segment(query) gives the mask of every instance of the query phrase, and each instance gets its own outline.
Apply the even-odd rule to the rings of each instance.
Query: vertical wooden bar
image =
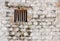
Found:
[[[23,22],[24,20],[24,9],[23,11]]]
[[[20,14],[21,18],[20,16],[22,22],[22,9],[21,11],[21,16]]]
[[[25,22],[27,22],[27,9],[26,12],[26,18]]]
[[[25,10],[25,17],[24,15],[25,19],[24,21],[27,22],[27,10]]]
[[[16,10],[16,22],[18,22],[18,10]]]
[[[23,9],[22,11],[22,23],[23,21]]]
[[[20,18],[19,16],[20,19],[20,23],[21,21],[21,9],[20,12]]]
[[[27,10],[24,10],[24,21],[27,22]]]
[[[20,23],[21,19],[20,16],[21,18],[20,14],[21,16],[21,11],[19,9],[19,21]]]
[[[15,10],[14,13],[14,22],[18,21],[17,20],[17,10]]]
[[[19,13],[20,11],[18,9],[18,23],[19,21]]]
[[[16,10],[14,10],[14,22],[16,22],[16,18],[15,20],[16,16]]]
[[[24,12],[24,22],[26,17],[25,16],[25,9]]]

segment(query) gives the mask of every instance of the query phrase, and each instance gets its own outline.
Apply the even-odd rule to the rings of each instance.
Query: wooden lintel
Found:
[[[12,8],[25,8],[28,9],[33,7],[31,6],[19,6],[9,5],[11,6],[7,5],[7,7]]]

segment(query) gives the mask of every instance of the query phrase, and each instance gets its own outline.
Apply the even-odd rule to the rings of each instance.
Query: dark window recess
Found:
[[[27,10],[14,10],[14,22],[27,22]]]

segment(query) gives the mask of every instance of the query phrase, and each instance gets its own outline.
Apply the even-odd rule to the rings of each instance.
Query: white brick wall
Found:
[[[25,40],[24,41],[29,41],[30,38],[30,41],[60,41],[60,22],[59,21],[60,16],[59,16],[60,14],[59,14],[60,12],[59,12],[60,10],[58,10],[60,8],[56,7],[55,2],[57,2],[58,0],[27,0],[26,1],[24,0],[24,1],[21,1],[21,0],[7,0],[8,1],[11,3],[12,2],[13,3],[14,2],[16,4],[17,3],[21,4],[21,3],[26,4],[26,6],[29,6],[29,5],[32,6],[33,10],[32,11],[28,11],[31,14],[32,13],[32,19],[31,20],[29,20],[29,22],[26,24],[23,25],[22,24],[16,27],[16,25],[12,25],[12,28],[10,28],[11,27],[11,25],[9,21],[7,21],[9,19],[9,17],[6,17],[6,12],[9,11],[10,13],[9,16],[12,16],[13,15],[13,11],[15,9],[11,8],[10,10],[9,8],[5,7],[4,3],[6,0],[2,0],[0,1],[1,4],[0,4],[0,41],[9,41],[10,38],[13,38],[10,41],[21,41],[21,40],[19,40],[20,38],[19,36],[21,34],[20,32],[15,32],[15,31],[18,31],[21,28],[22,33],[24,33],[24,35],[27,35],[27,31],[26,31],[26,28],[28,28],[29,26],[31,33],[30,37],[25,37]],[[15,33],[15,35],[17,35],[18,37],[15,36],[14,37],[11,37],[9,36],[9,31],[12,31],[13,33],[12,34],[14,34]],[[14,32],[13,32],[13,27],[15,27],[14,29],[15,29]],[[14,40],[14,39],[18,39],[18,40]],[[25,3],[25,2],[27,2]],[[20,34],[19,34],[20,33]],[[19,38],[18,37],[19,37]],[[9,38],[9,39],[8,38]]]

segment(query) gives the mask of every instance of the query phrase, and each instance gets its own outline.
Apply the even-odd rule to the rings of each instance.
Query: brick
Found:
[[[24,36],[28,36],[28,33],[26,32],[25,31]]]
[[[38,18],[38,16],[39,15],[35,14],[34,13],[33,18]]]
[[[52,25],[52,23],[51,22],[47,22],[46,25]]]
[[[46,15],[47,19],[48,17],[52,18],[56,17],[56,14],[50,14]]]
[[[36,21],[35,19],[32,19],[31,22]]]
[[[28,25],[25,25],[24,28],[28,28]]]
[[[16,35],[15,37],[14,35],[13,39],[17,39]]]
[[[12,31],[13,31],[13,28],[10,28],[7,30]]]
[[[6,27],[10,27],[10,24],[6,24]]]
[[[45,18],[45,15],[40,15],[41,20],[43,18]]]
[[[28,22],[28,25],[32,25],[32,22]]]
[[[9,36],[8,35],[8,39],[11,39],[13,37]]]
[[[23,27],[23,25],[18,26],[21,27]]]
[[[38,25],[38,22],[35,22],[32,24],[37,25]]]
[[[46,22],[41,22],[40,25],[44,25],[42,26],[46,25]]]
[[[14,28],[14,31],[19,31],[19,28]]]
[[[6,21],[2,21],[3,24],[6,24],[8,22]]]
[[[10,24],[13,25],[11,26],[15,28],[16,27],[18,26],[14,24]]]
[[[56,6],[59,7],[60,7],[60,2],[56,2]]]

